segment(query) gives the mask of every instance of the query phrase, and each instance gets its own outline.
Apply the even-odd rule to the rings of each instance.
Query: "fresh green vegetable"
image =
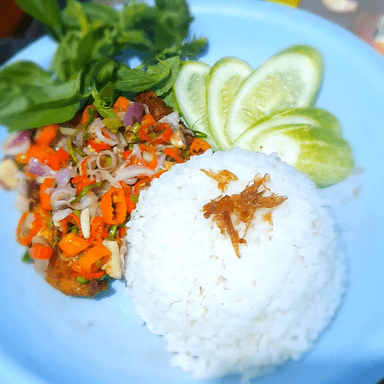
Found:
[[[102,183],[102,181],[92,184],[89,185],[83,188],[79,194],[75,199],[70,202],[73,204],[79,202],[91,189],[100,187]]]
[[[321,188],[335,184],[346,178],[354,170],[354,162],[352,150],[348,142],[340,135],[334,131],[320,127],[313,127],[308,124],[295,124],[271,128],[261,132],[245,149],[249,149],[255,151],[261,151],[268,154],[276,152],[281,159],[306,174]]]
[[[329,112],[323,109],[310,107],[312,108],[298,108],[285,110],[260,120],[253,126],[249,128],[240,135],[234,144],[245,148],[251,148],[261,133],[267,130],[276,129],[297,124],[304,124],[309,125],[312,127],[317,127],[334,131],[339,134],[341,134],[341,127],[335,116]]]
[[[78,276],[77,278],[76,276],[76,279],[80,284],[84,284],[88,282],[89,281],[84,278],[80,276]]]
[[[117,229],[118,229],[119,225],[112,225],[109,232],[108,239],[108,240],[113,241],[115,237]]]
[[[215,63],[210,70],[207,79],[207,104],[209,125],[212,134],[215,138],[218,145],[222,149],[227,149],[231,147],[225,127],[228,111],[234,99],[236,92],[247,77],[252,73],[252,69],[250,65],[242,60],[234,57],[224,57]]]
[[[325,187],[340,182],[350,174],[354,167],[353,153],[349,144],[342,136],[342,128],[337,118],[331,113],[323,109],[313,107],[323,76],[323,65],[320,53],[312,47],[301,45],[287,48],[266,61],[254,71],[244,61],[231,57],[223,57],[211,67],[195,60],[183,65],[175,84],[176,103],[190,127],[196,126],[210,137],[210,143],[215,142],[222,150],[238,146],[248,150],[264,152],[269,154],[275,152],[285,161],[309,176],[319,187]]]
[[[309,107],[314,102],[323,79],[323,63],[320,53],[312,47],[301,45],[287,48],[268,59],[247,78],[236,93],[234,100],[229,109],[225,128],[229,140],[232,144],[246,129],[255,124],[261,119],[284,109],[302,107]]]
[[[186,61],[182,66],[178,76],[174,85],[174,90],[180,111],[189,126],[193,130],[197,130],[207,135],[207,142],[211,145],[214,150],[218,150],[219,147],[210,129],[208,119],[208,113],[206,101],[206,80],[211,67],[207,64],[197,61]]]
[[[27,263],[33,263],[33,259],[30,256],[28,252],[29,251],[25,252],[22,258],[22,262]]]
[[[46,25],[49,33],[58,44],[48,72],[31,62],[17,62],[3,67],[0,72],[0,123],[8,127],[9,131],[28,129],[52,123],[61,123],[71,119],[84,103],[94,104],[102,117],[115,117],[110,107],[112,98],[125,93],[129,94],[151,89],[163,98],[172,99],[172,86],[178,74],[182,60],[195,57],[202,53],[206,45],[206,38],[195,38],[187,40],[190,25],[192,19],[186,0],[156,0],[153,7],[141,2],[129,1],[119,11],[103,4],[90,3],[81,3],[76,0],[68,0],[65,8],[60,11],[56,0],[18,0],[18,4],[28,13]],[[137,56],[142,62],[138,67],[133,68],[117,59],[123,54],[129,57]]]

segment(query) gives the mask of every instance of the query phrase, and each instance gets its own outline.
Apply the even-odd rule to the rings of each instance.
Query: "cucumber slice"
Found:
[[[236,93],[233,103],[229,109],[226,124],[226,131],[230,142],[234,143],[243,132],[263,118],[285,109],[311,106],[317,96],[323,77],[323,63],[320,53],[314,48],[304,45],[297,45],[286,49],[273,56],[256,69],[243,83]]]
[[[260,134],[264,131],[272,128],[302,124],[310,125],[311,126],[334,131],[339,134],[342,132],[340,123],[334,115],[327,111],[319,108],[299,108],[295,109],[288,109],[261,120],[255,125],[249,128],[235,141],[234,145],[240,146],[247,149],[253,147],[253,144]]]
[[[244,61],[234,57],[224,57],[215,63],[210,70],[207,79],[206,88],[207,86],[207,101],[208,119],[211,132],[215,139],[218,145],[222,149],[229,149],[231,146],[226,133],[225,126],[228,110],[234,98],[235,93],[243,82],[252,72],[252,67]]]
[[[338,183],[347,177],[354,170],[354,160],[352,150],[349,144],[341,135],[334,131],[312,126],[308,124],[296,124],[272,128],[262,131],[252,143],[251,150],[256,151],[261,151],[268,154],[275,153],[284,161],[306,174],[316,183],[317,187],[322,188]]]
[[[207,64],[197,61],[188,61],[183,63],[175,83],[174,88],[176,99],[181,113],[190,129],[202,132],[207,135],[206,141],[210,144],[213,150],[217,150],[220,149],[211,133],[208,122],[206,96],[206,79],[211,67]]]

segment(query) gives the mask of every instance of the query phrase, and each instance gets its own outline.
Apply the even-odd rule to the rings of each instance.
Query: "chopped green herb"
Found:
[[[72,139],[73,138],[69,137],[67,143],[68,149],[69,155],[70,153],[71,159],[76,163],[74,164],[78,164],[78,161],[76,157],[74,149],[72,143]]]
[[[79,227],[75,225],[73,225],[70,229],[70,233],[72,233],[76,235],[77,235],[79,231]]]
[[[118,225],[113,225],[110,230],[109,233],[108,240],[113,241],[115,237],[117,229],[118,229]]]
[[[121,121],[118,117],[111,117],[109,118],[105,118],[103,121],[103,122],[108,129],[115,133],[117,133],[119,129],[123,125]]]
[[[97,188],[101,186],[102,182],[101,180],[100,182],[94,183],[96,184],[91,184],[84,188],[82,190],[78,196],[73,200],[70,202],[73,204],[79,202],[87,193],[89,191],[94,188]]]
[[[80,218],[81,212],[80,210],[74,209],[72,213],[78,217]]]
[[[130,130],[133,134],[134,132],[136,135],[139,130],[141,126],[139,123],[135,123],[130,129],[129,132]]]
[[[30,256],[28,252],[29,251],[25,252],[22,258],[22,262],[27,263],[33,263],[33,259]]]
[[[192,131],[197,139],[198,138],[204,139],[208,137],[207,134],[206,134],[203,132],[195,130],[192,130]]]
[[[137,204],[138,202],[138,196],[137,194],[133,194],[130,196],[130,200],[134,203]]]
[[[79,276],[75,279],[81,284],[84,284],[88,282],[88,280],[87,280],[83,277]]]

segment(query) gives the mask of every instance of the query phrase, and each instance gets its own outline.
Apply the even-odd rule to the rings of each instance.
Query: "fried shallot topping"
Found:
[[[218,188],[223,192],[227,189],[227,185],[232,181],[234,181],[238,180],[237,176],[235,175],[231,172],[227,170],[223,170],[219,171],[216,173],[210,170],[209,171],[202,169],[201,170],[201,171],[210,177],[218,182]]]
[[[279,196],[275,194],[265,185],[270,179],[269,175],[265,174],[262,178],[259,173],[253,178],[253,183],[247,186],[241,193],[231,195],[219,196],[203,206],[204,217],[207,219],[213,214],[213,220],[220,230],[221,234],[229,234],[234,250],[238,258],[240,258],[239,244],[246,244],[245,236],[250,226],[255,215],[256,210],[264,208],[272,209],[283,203],[288,198],[283,196]],[[242,221],[246,226],[245,233],[241,238],[235,226],[239,225]],[[271,224],[273,222],[268,220]]]

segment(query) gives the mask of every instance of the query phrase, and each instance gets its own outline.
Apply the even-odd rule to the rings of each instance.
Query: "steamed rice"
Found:
[[[237,372],[253,375],[263,371],[265,367],[282,363],[291,358],[298,359],[312,347],[313,343],[333,316],[342,296],[345,278],[345,260],[340,252],[334,222],[329,207],[319,191],[307,177],[275,156],[249,152],[237,148],[227,152],[207,152],[173,168],[154,181],[149,189],[141,193],[137,208],[129,222],[128,239],[130,245],[126,275],[129,294],[134,302],[136,314],[141,317],[151,332],[164,336],[168,350],[175,353],[171,361],[172,365],[193,373],[195,378],[205,378]],[[204,174],[201,169],[217,171],[227,169],[240,179],[230,183],[225,193],[229,195],[241,192],[253,179],[256,174],[269,174],[270,180],[266,185],[275,193],[289,198],[272,211],[273,226],[261,218],[266,211],[257,212],[246,235],[247,244],[240,244],[241,258],[237,258],[229,237],[222,234],[212,219],[204,219],[202,206],[222,194],[216,181]]]

